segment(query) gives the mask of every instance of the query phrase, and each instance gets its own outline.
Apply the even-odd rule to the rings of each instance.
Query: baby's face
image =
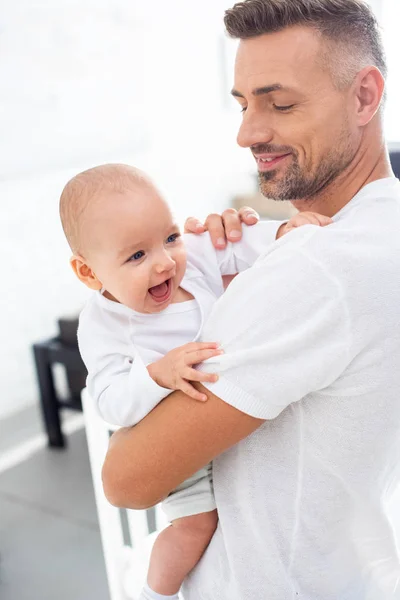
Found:
[[[171,303],[184,275],[186,267],[186,252],[178,227],[174,222],[170,209],[154,187],[146,183],[134,189],[95,200],[92,208],[88,211],[83,226],[86,239],[85,245],[89,248],[87,261],[106,291],[106,296],[142,313],[157,313],[163,310]]]

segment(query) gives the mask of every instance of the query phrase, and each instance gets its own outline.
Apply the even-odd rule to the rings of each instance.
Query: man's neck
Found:
[[[364,187],[371,182],[388,177],[393,175],[386,146],[383,142],[378,153],[375,147],[354,159],[348,169],[319,194],[312,198],[292,201],[293,206],[301,212],[307,211],[311,210],[327,216],[332,217],[351,201],[354,196]]]

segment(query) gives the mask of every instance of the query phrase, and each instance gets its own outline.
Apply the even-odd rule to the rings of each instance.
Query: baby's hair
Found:
[[[104,192],[122,193],[136,185],[149,183],[147,176],[140,170],[126,164],[104,164],[84,171],[72,178],[65,186],[61,194],[59,207],[62,226],[67,240],[71,249],[74,254],[82,254],[81,226],[82,216],[93,198]]]

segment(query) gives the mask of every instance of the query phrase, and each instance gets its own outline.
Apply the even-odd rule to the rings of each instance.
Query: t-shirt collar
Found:
[[[338,220],[350,209],[361,200],[364,201],[368,198],[374,198],[378,199],[381,197],[385,197],[387,193],[390,193],[390,190],[397,190],[397,193],[400,193],[400,182],[394,175],[389,177],[376,180],[364,186],[343,208],[334,215],[333,220]]]

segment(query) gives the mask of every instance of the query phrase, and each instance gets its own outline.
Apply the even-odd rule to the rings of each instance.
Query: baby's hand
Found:
[[[202,401],[207,400],[207,396],[199,392],[191,385],[190,381],[205,382],[215,382],[219,379],[217,375],[198,371],[193,368],[194,365],[198,364],[211,357],[223,354],[223,350],[220,350],[217,343],[204,343],[192,342],[177,348],[169,352],[160,360],[147,366],[148,371],[153,380],[162,387],[175,390],[179,389],[194,399]]]
[[[323,215],[314,212],[306,211],[307,212],[302,212],[295,215],[286,223],[282,224],[277,233],[276,240],[294,229],[303,225],[310,224],[321,226],[325,226],[333,223],[332,219]]]

